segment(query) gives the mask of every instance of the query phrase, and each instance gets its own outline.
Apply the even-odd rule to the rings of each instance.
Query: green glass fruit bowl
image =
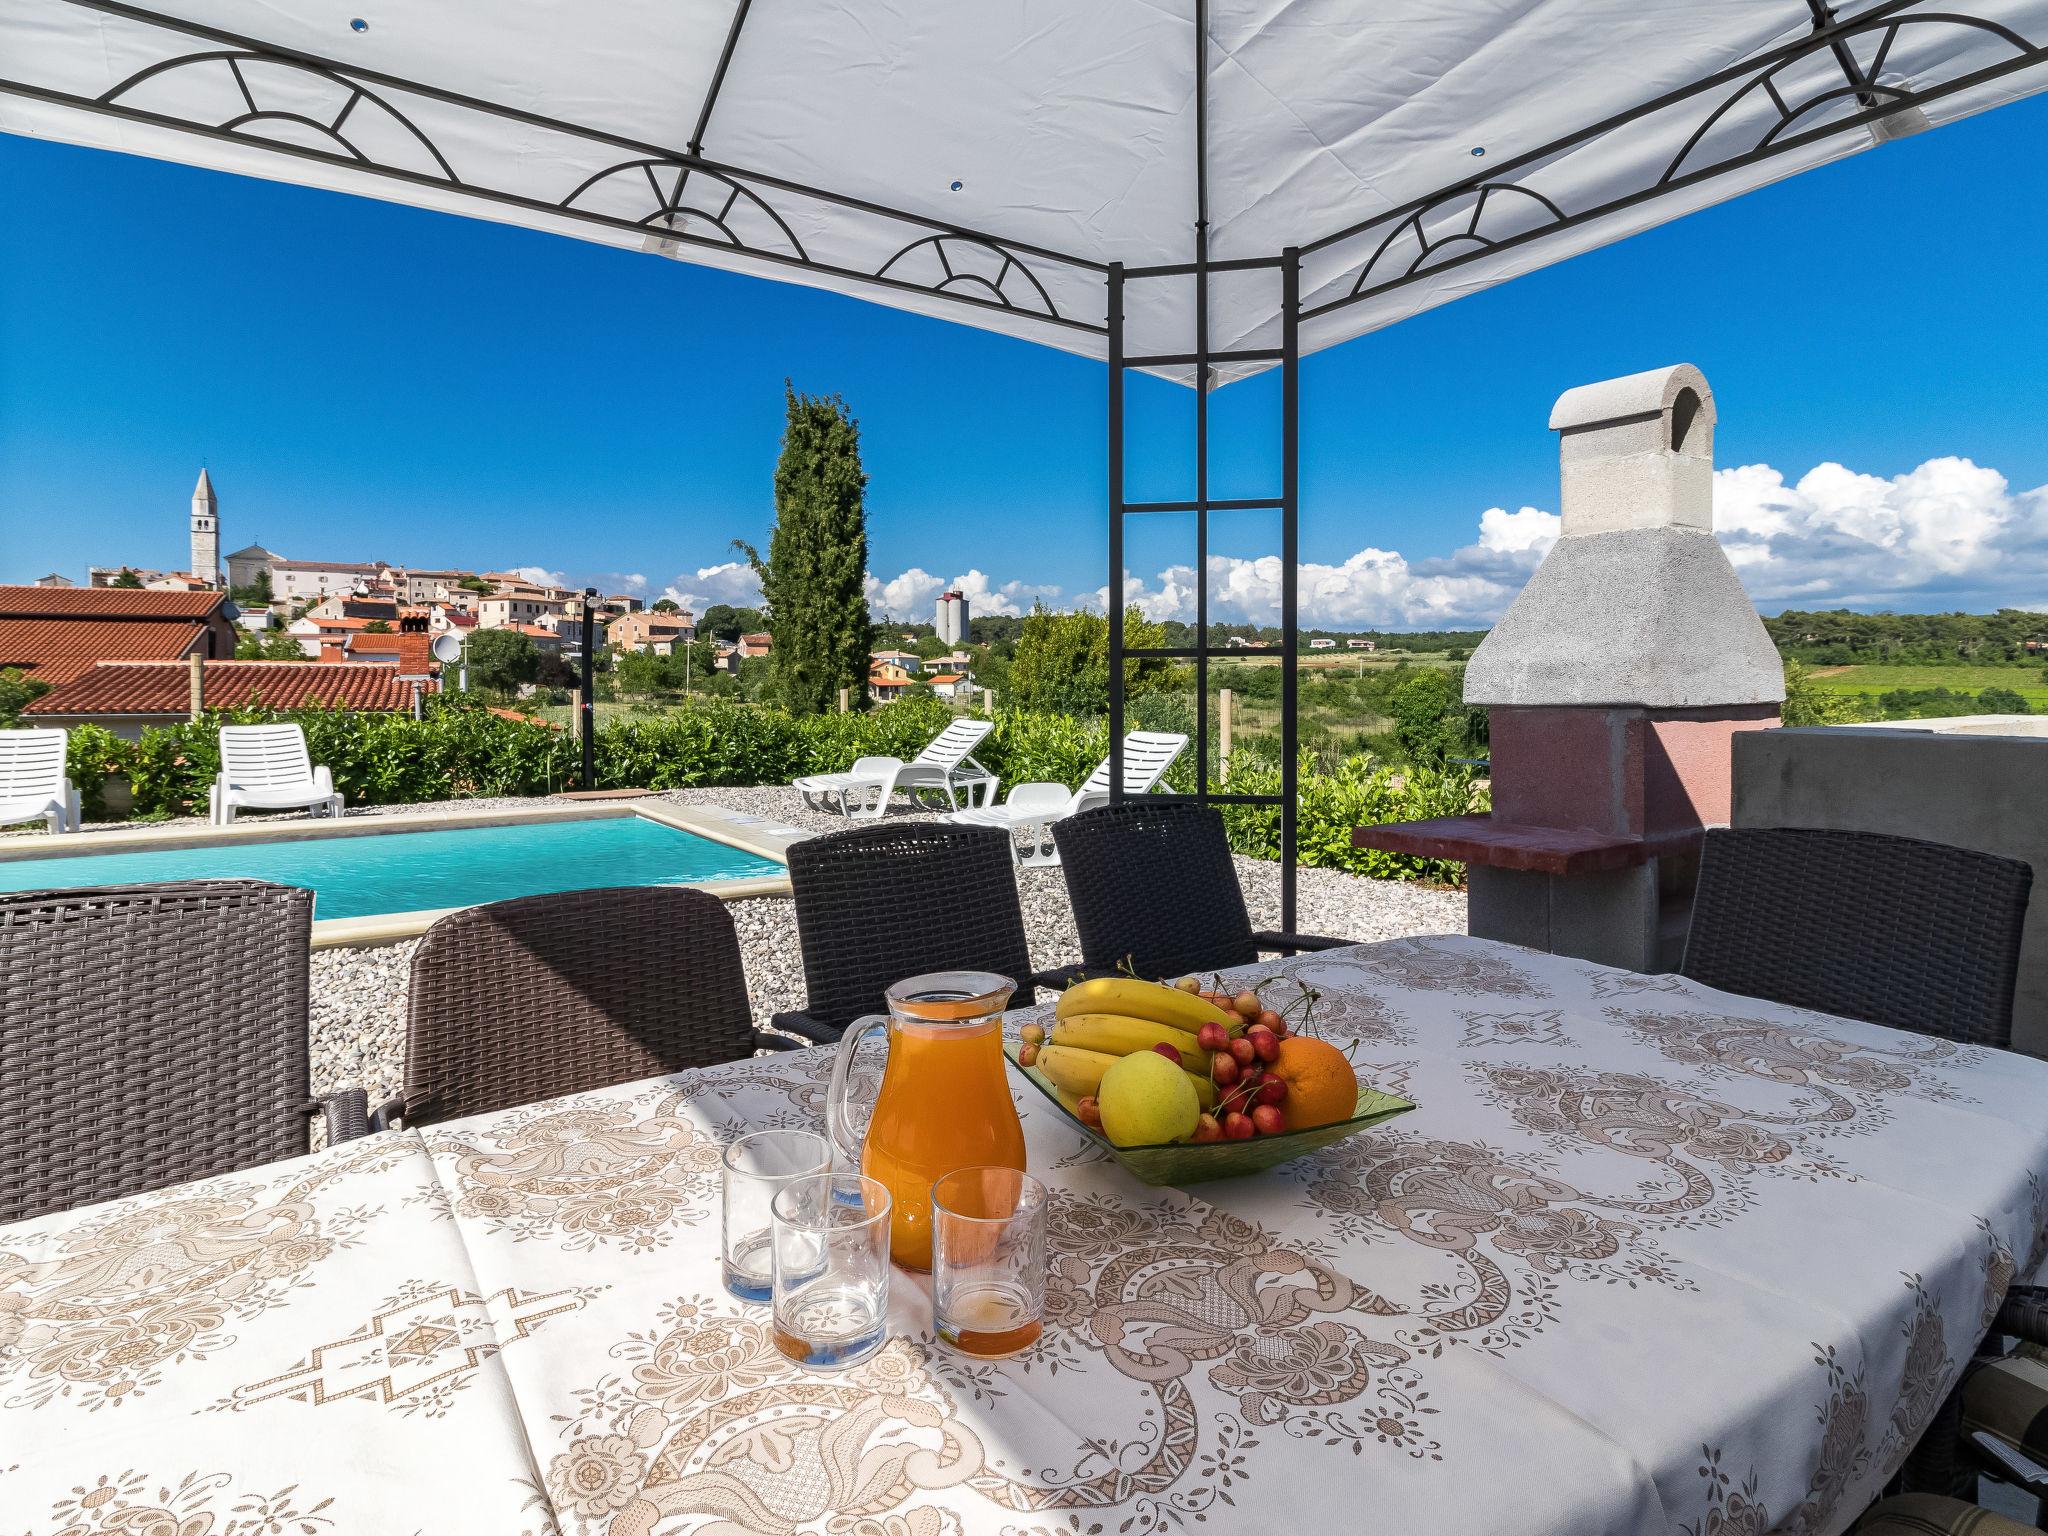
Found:
[[[1019,1073],[1043,1095],[1055,1112],[1142,1182],[1152,1185],[1184,1185],[1263,1172],[1416,1109],[1413,1102],[1361,1085],[1353,1117],[1313,1128],[1234,1141],[1118,1146],[1074,1115],[1060,1100],[1052,1083],[1037,1068],[1018,1066]],[[1005,1051],[1015,1064],[1018,1045],[1006,1042]]]

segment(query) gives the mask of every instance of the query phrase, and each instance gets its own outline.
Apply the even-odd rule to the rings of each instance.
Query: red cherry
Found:
[[[1250,1042],[1257,1057],[1263,1062],[1273,1062],[1278,1058],[1280,1046],[1278,1037],[1269,1029],[1255,1027],[1244,1037]]]
[[[1241,1066],[1249,1065],[1257,1054],[1255,1045],[1248,1038],[1240,1037],[1230,1043],[1230,1053]]]
[[[1285,1099],[1288,1090],[1286,1080],[1276,1077],[1267,1077],[1260,1083],[1256,1096],[1257,1102],[1263,1105],[1277,1105]]]
[[[1256,1025],[1278,1034],[1284,1026],[1283,1016],[1277,1011],[1270,1009],[1264,1009],[1259,1013],[1254,1021]]]
[[[1240,1112],[1234,1111],[1226,1115],[1222,1123],[1223,1134],[1227,1139],[1238,1140],[1248,1139],[1256,1134],[1256,1127],[1252,1118]]]
[[[1039,1053],[1039,1046],[1028,1042],[1020,1046],[1017,1056],[1018,1065],[1028,1068],[1036,1064]]]
[[[1255,1018],[1262,1010],[1262,1006],[1255,992],[1247,990],[1239,993],[1232,999],[1231,1005],[1235,1011],[1247,1020]]]
[[[1212,1021],[1203,1024],[1197,1034],[1198,1044],[1205,1050],[1212,1052],[1227,1050],[1230,1040],[1229,1032],[1223,1023]]]
[[[1177,1066],[1184,1066],[1182,1055],[1179,1049],[1167,1042],[1162,1041],[1155,1044],[1151,1049],[1155,1052],[1163,1056]]]
[[[1214,1114],[1204,1113],[1199,1116],[1197,1126],[1191,1138],[1195,1143],[1206,1143],[1221,1140],[1224,1134],[1221,1123]]]
[[[1218,1054],[1212,1058],[1211,1067],[1212,1080],[1220,1087],[1227,1088],[1234,1084],[1239,1077],[1240,1067],[1234,1056],[1227,1052]]]
[[[1284,1129],[1284,1117],[1281,1111],[1273,1105],[1261,1103],[1252,1110],[1250,1119],[1255,1130],[1262,1134],[1269,1135],[1278,1133]]]

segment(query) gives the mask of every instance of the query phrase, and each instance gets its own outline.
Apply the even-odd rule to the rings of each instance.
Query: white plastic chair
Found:
[[[965,717],[953,721],[910,762],[889,756],[862,757],[848,771],[800,777],[792,782],[808,808],[818,811],[836,809],[850,819],[856,814],[855,805],[872,792],[874,802],[859,812],[871,820],[883,816],[893,792],[904,790],[915,800],[920,792],[935,789],[944,793],[949,808],[959,810],[962,791],[972,807],[976,787],[981,790],[980,804],[985,807],[992,803],[997,778],[968,754],[994,728],[991,720]]]
[[[57,728],[0,730],[0,825],[43,819],[52,834],[81,829],[81,797],[66,775],[68,731]]]
[[[1105,758],[1077,791],[1057,783],[1033,782],[1014,786],[1002,805],[958,811],[946,819],[961,824],[996,826],[1027,834],[1027,842],[1020,848],[1013,839],[1013,852],[1019,867],[1053,867],[1060,861],[1049,831],[1054,822],[1110,802],[1110,760]],[[1127,795],[1142,795],[1154,789],[1189,742],[1185,734],[1135,731],[1124,738],[1123,792]]]
[[[335,792],[329,768],[311,765],[302,728],[295,724],[223,726],[218,734],[222,767],[210,794],[211,820],[220,826],[231,823],[238,809],[303,809],[337,818],[343,812],[343,797]]]

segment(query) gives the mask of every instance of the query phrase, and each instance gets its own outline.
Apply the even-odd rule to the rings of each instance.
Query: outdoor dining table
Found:
[[[1045,1335],[1025,1354],[999,1363],[953,1355],[932,1337],[928,1281],[897,1272],[888,1346],[840,1375],[801,1371],[775,1352],[764,1312],[719,1285],[719,1146],[745,1129],[818,1124],[831,1063],[825,1051],[782,1054],[343,1145],[306,1158],[0,1228],[0,1531],[80,1535],[828,1532],[864,1536],[1172,1530],[1635,1533],[1840,1532],[1898,1467],[1961,1373],[2013,1276],[2039,1262],[2048,1215],[2048,1064],[1459,936],[1361,945],[1225,974],[1266,980],[1269,999],[1314,991],[1313,1028],[1352,1047],[1364,1078],[1420,1108],[1260,1177],[1163,1189],[1138,1184],[1017,1079],[1032,1169],[1053,1188]]]

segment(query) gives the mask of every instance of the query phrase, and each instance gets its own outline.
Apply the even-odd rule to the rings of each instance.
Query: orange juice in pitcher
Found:
[[[931,1267],[930,1196],[934,1181],[961,1168],[983,1166],[1025,1168],[1025,1143],[1008,1082],[1002,1049],[1001,1016],[1015,983],[988,972],[945,972],[906,979],[887,990],[888,1015],[858,1019],[842,1037],[828,1100],[828,1116],[837,1146],[868,1176],[887,1186],[893,1199],[891,1258],[904,1268],[923,1271]],[[887,1027],[888,1062],[863,1138],[854,1137],[846,1111],[849,1071],[857,1044],[869,1031]]]

